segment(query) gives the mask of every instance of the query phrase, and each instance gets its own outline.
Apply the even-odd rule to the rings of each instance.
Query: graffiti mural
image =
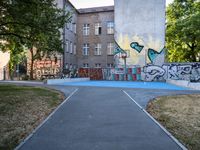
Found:
[[[135,65],[140,65],[142,68],[148,64],[153,64],[161,67],[164,62],[164,53],[161,53],[161,51],[165,45],[165,7],[165,1],[161,0],[153,5],[152,6],[152,1],[132,0],[115,0],[115,12],[114,10],[115,18],[115,39],[118,44],[123,50],[130,51],[130,55],[127,58],[127,66],[131,67]],[[155,50],[157,53],[148,57],[149,49]],[[123,60],[124,59],[120,58],[117,67],[121,67],[123,64]],[[137,14],[139,15],[132,15]]]
[[[163,78],[166,72],[162,67],[153,65],[147,65],[149,66],[145,66],[144,69],[145,79],[143,80],[148,81],[155,81],[164,80]]]
[[[78,72],[78,76],[82,78],[88,78],[89,76],[89,68],[79,68]]]
[[[89,73],[90,77],[90,80],[103,80],[103,78],[102,69],[100,68],[91,68],[90,71],[90,75]]]
[[[143,45],[139,45],[138,42],[133,42],[130,44],[131,48],[135,49],[138,53],[140,53],[144,47]]]
[[[163,81],[167,79],[180,80],[186,80],[196,82],[200,82],[200,63],[169,63],[161,66],[152,65],[148,65],[144,67],[143,66],[144,79],[142,80],[149,81]]]
[[[186,75],[189,80],[192,69],[192,66],[190,65],[182,65],[176,64],[172,64],[168,66],[168,78],[171,79],[177,79],[175,80],[180,79],[185,79],[186,77]]]
[[[156,64],[158,63],[156,62],[160,60],[159,57],[159,56],[164,55],[165,49],[164,47],[160,52],[158,52],[153,49],[149,48],[148,51],[148,57],[151,63]]]
[[[193,64],[192,65],[191,78],[189,79],[193,82],[200,82],[200,63],[195,63]]]
[[[45,77],[45,76],[52,77],[54,77],[60,72],[61,68],[61,60],[55,60],[57,61],[49,59],[45,59],[43,60],[39,60],[35,61],[34,66],[34,75],[36,79],[46,78]],[[30,65],[29,63],[28,66]]]
[[[80,68],[79,71],[79,77],[88,77],[92,80],[106,80],[121,81],[125,81],[123,80],[130,81],[140,81],[141,79],[141,68],[139,67],[136,67],[132,68],[126,68],[126,70],[123,69],[125,68],[108,68],[104,69],[100,68]]]

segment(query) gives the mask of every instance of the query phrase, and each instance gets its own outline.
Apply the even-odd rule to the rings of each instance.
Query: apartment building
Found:
[[[114,39],[114,6],[101,7],[81,9],[77,9],[67,0],[65,3],[65,9],[72,14],[72,17],[68,23],[66,23],[64,30],[63,30],[65,34],[63,36],[65,42],[64,47],[64,68],[68,69],[77,68],[102,68],[113,67]]]
[[[64,46],[63,62],[64,68],[67,69],[77,68],[77,36],[78,38],[77,31],[77,25],[78,13],[79,13],[71,3],[67,0],[66,0],[64,4],[64,8],[68,14],[69,12],[70,14],[70,18],[63,29],[63,35],[64,43],[63,48]]]
[[[64,47],[65,51],[64,58],[64,68],[96,68],[119,67],[124,67],[124,57],[123,59],[120,52],[114,56],[114,48],[117,44],[120,48],[126,52],[126,66],[131,67],[136,65],[142,67],[148,64],[162,65],[164,63],[165,49],[164,50],[165,42],[165,0],[149,0],[145,1],[135,0],[115,0],[115,5],[111,6],[91,8],[81,9],[77,9],[67,0],[63,0],[66,11],[70,11],[72,15],[71,21],[65,25],[64,32],[65,43]]]

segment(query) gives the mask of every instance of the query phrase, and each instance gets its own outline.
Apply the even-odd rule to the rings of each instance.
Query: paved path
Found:
[[[167,150],[171,149],[175,150],[182,149],[154,122],[119,88],[110,88],[88,87],[80,87],[78,91],[56,111],[57,112],[35,132],[32,137],[27,140],[19,149],[22,150],[135,150]],[[131,89],[127,89],[127,93],[131,93]]]

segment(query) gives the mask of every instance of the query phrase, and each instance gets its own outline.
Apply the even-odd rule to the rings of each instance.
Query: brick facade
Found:
[[[114,7],[112,6],[81,9],[76,10],[74,6],[68,1],[66,1],[66,10],[72,12],[72,18],[70,23],[66,23],[64,30],[64,37],[65,41],[64,50],[65,48],[64,57],[64,68],[76,68],[87,67],[94,68],[96,67],[105,68],[109,66],[113,66],[113,55],[108,53],[109,44],[112,45],[111,42],[114,45],[114,31],[112,34],[108,34],[107,31],[109,22],[114,23]],[[98,22],[100,28],[97,36],[95,30],[95,26]],[[84,50],[84,44],[88,49],[88,55],[84,55],[83,48]],[[85,28],[89,27],[88,31],[83,31],[85,25]],[[83,35],[87,33],[89,35]],[[113,51],[114,47],[113,45]]]

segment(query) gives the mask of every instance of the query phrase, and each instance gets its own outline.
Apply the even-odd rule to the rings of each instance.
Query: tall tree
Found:
[[[53,0],[8,0],[10,1],[5,0],[1,0],[0,5],[0,22],[1,20],[0,27],[0,39],[6,41],[6,45],[1,43],[0,42],[1,48],[6,49],[10,44],[17,43],[21,44],[14,44],[19,47],[15,49],[20,49],[21,45],[22,45],[28,49],[31,55],[30,74],[31,79],[33,79],[33,65],[35,60],[40,59],[44,55],[55,51],[59,52],[63,52],[62,45],[63,42],[61,38],[60,29],[63,28],[64,24],[69,17],[69,13],[64,13],[64,10],[57,8]]]
[[[167,25],[166,36],[166,40],[168,51],[168,60],[171,62],[195,62],[200,61],[200,1],[198,0],[174,0],[174,2],[167,7]]]

